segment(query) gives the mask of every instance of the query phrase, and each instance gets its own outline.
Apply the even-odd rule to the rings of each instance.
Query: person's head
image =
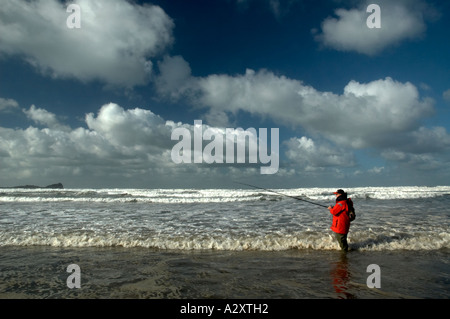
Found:
[[[333,193],[336,195],[336,199],[337,198],[344,195],[345,197],[346,193],[343,191],[345,190],[339,189],[335,192]]]

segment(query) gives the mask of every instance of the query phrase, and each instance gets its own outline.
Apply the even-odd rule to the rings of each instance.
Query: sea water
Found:
[[[357,218],[351,225],[348,238],[351,251],[342,255],[330,229],[331,216],[326,208],[266,191],[243,189],[0,189],[0,297],[41,298],[320,298],[450,298],[450,234],[449,230],[450,204],[450,187],[367,187],[346,189],[355,204]],[[276,189],[278,193],[295,196],[326,206],[334,204],[333,188],[299,188],[295,189]],[[380,265],[382,285],[380,290],[367,288],[367,267],[370,263]],[[82,277],[80,289],[68,289],[66,267],[71,264],[80,265]]]

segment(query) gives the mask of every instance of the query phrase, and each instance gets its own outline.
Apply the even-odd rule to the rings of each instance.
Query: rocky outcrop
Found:
[[[64,188],[62,184],[63,183],[55,183],[57,184],[52,184],[45,187],[45,188],[58,189],[62,189]]]

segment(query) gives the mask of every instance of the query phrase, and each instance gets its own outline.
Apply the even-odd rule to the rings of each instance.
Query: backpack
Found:
[[[356,216],[355,210],[351,198],[348,198],[347,201],[348,208],[348,212],[349,220],[351,221],[355,220]]]

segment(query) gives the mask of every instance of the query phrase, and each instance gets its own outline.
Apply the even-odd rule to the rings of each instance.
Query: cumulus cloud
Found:
[[[445,127],[435,127],[429,128],[425,127],[421,127],[416,130],[406,133],[405,136],[404,143],[400,144],[395,147],[387,147],[381,151],[381,156],[387,160],[403,164],[412,168],[423,170],[433,170],[448,167],[448,163],[450,160],[450,136]]]
[[[304,136],[300,138],[291,138],[285,143],[287,147],[286,155],[289,160],[297,165],[296,166],[302,168],[307,171],[319,170],[328,167],[351,167],[355,165],[355,159],[353,153],[346,149],[339,149],[328,144],[329,143],[318,144],[311,139]]]
[[[20,181],[29,183],[30,179],[49,180],[67,180],[71,183],[86,187],[96,185],[103,188],[108,181],[122,187],[128,182],[135,186],[164,185],[168,175],[175,181],[184,182],[187,187],[192,181],[185,176],[196,176],[200,182],[227,178],[259,175],[260,164],[247,161],[237,163],[238,154],[234,153],[234,159],[228,164],[175,164],[171,159],[172,148],[179,142],[171,139],[171,134],[175,128],[186,128],[194,139],[194,123],[177,123],[163,118],[149,110],[140,108],[126,109],[114,103],[109,103],[102,106],[97,113],[86,114],[84,127],[72,128],[66,125],[54,114],[44,109],[33,106],[24,111],[30,120],[40,127],[30,126],[25,129],[13,129],[0,127],[0,172],[3,183],[10,181],[15,184]],[[292,173],[292,168],[297,171],[318,173],[343,168],[354,168],[357,164],[351,148],[347,148],[322,138],[311,138],[305,136],[298,138],[291,138],[284,142],[285,155],[289,163],[280,167],[280,174]],[[445,169],[450,148],[450,136],[444,127],[429,128],[421,127],[404,134],[409,142],[393,147],[381,148],[380,154],[386,160],[422,170]],[[230,136],[224,128],[203,124],[203,133],[226,134],[224,141],[230,139],[236,144],[245,137],[244,132],[233,131]],[[248,131],[249,139],[254,140],[258,139],[257,132]],[[374,168],[370,172],[380,174],[383,170]],[[211,154],[202,154],[206,162]],[[203,147],[210,142],[204,140]],[[440,157],[442,151],[447,152]],[[95,184],[97,180],[103,184]]]
[[[153,64],[151,60],[166,49],[172,42],[173,21],[160,7],[151,5],[139,5],[123,0],[76,0],[70,3],[79,5],[81,9],[81,29],[68,29],[66,22],[71,13],[66,13],[66,5],[56,0],[40,0],[34,1],[18,0],[2,2],[0,9],[0,26],[2,33],[0,40],[0,53],[20,56],[44,74],[57,78],[73,78],[83,81],[99,80],[107,84],[129,87],[146,83]]]
[[[344,87],[343,94],[337,94],[330,92],[322,92],[297,80],[277,75],[266,70],[256,72],[248,69],[243,75],[212,75],[200,78],[192,77],[185,81],[184,87],[177,87],[176,95],[186,97],[195,107],[202,107],[219,112],[235,113],[243,111],[263,117],[269,117],[277,123],[305,129],[312,134],[317,134],[341,145],[354,148],[375,147],[384,146],[396,142],[392,136],[405,131],[410,131],[419,128],[421,119],[433,113],[433,101],[429,99],[421,99],[417,88],[409,82],[401,83],[389,77],[367,83],[351,81]],[[181,89],[184,95],[180,95]]]
[[[409,153],[392,149],[384,150],[381,155],[386,159],[395,162],[400,163],[405,166],[409,167],[415,170],[422,170],[427,171],[441,169],[446,169],[448,166],[448,157],[444,160],[427,153],[423,154],[419,154]]]
[[[13,109],[18,108],[19,105],[18,102],[13,99],[1,98],[0,99],[0,111],[8,111]]]
[[[109,180],[123,187],[124,183],[132,181],[132,185],[163,185],[170,175],[172,182],[184,183],[187,187],[192,180],[186,179],[186,175],[210,179],[228,177],[230,172],[236,172],[233,167],[242,168],[241,172],[248,170],[255,171],[256,163],[250,162],[249,155],[242,155],[236,144],[245,145],[247,153],[250,147],[247,138],[258,144],[258,132],[234,131],[229,133],[224,129],[203,124],[203,133],[212,133],[215,142],[215,135],[222,134],[224,144],[218,147],[225,147],[225,142],[235,144],[235,151],[230,162],[222,165],[209,165],[208,161],[217,154],[203,152],[203,161],[193,164],[176,164],[171,158],[172,148],[179,142],[171,139],[174,128],[183,128],[190,132],[192,148],[194,136],[194,123],[177,123],[163,118],[149,110],[140,108],[126,109],[115,103],[109,103],[102,106],[96,114],[90,113],[85,116],[85,127],[72,128],[63,124],[55,114],[34,105],[24,112],[31,121],[40,127],[33,126],[23,129],[0,128],[0,173],[3,182],[10,181],[15,184],[21,180],[29,184],[30,179],[61,180],[60,176],[73,183],[76,179],[81,186],[91,186],[98,180],[103,183]],[[210,142],[203,136],[205,150]],[[271,153],[271,159],[278,161],[278,157]],[[193,153],[194,157],[202,155]],[[258,163],[258,175],[260,166]]]
[[[154,83],[160,95],[168,96],[173,99],[177,99],[188,89],[187,86],[189,81],[191,77],[191,69],[189,63],[180,56],[165,56],[163,60],[158,63],[158,67],[160,72],[158,76],[154,78]]]
[[[394,1],[384,0],[376,1],[381,10],[381,28],[367,28],[366,21],[372,12],[367,12],[367,7],[374,2],[369,0],[361,1],[357,8],[347,9],[340,8],[335,10],[335,17],[329,17],[324,20],[321,25],[321,32],[315,35],[315,40],[327,47],[342,51],[354,51],[363,54],[370,55],[374,55],[382,51],[386,48],[406,40],[420,39],[424,34],[426,30],[426,20],[436,18],[436,14],[432,8],[424,2],[420,0],[406,0]]]
[[[27,117],[37,124],[42,125],[49,128],[60,130],[70,130],[70,128],[59,121],[56,115],[42,108],[38,108],[33,104],[28,110],[24,109],[23,111]]]
[[[59,122],[56,115],[43,109],[33,106],[28,110],[23,110],[29,119],[44,128],[31,126],[26,129],[18,129],[0,128],[0,156],[2,164],[0,168],[3,181],[9,180],[14,181],[31,178],[57,178],[61,175],[70,180],[77,177],[88,183],[95,183],[95,179],[99,177],[106,179],[116,177],[120,182],[127,178],[140,180],[153,174],[165,176],[160,172],[175,166],[170,160],[170,148],[173,143],[170,139],[170,132],[177,124],[164,120],[150,111],[138,108],[127,110],[114,103],[109,103],[101,107],[97,115],[91,114],[86,115],[86,127],[78,127],[73,129]]]
[[[343,89],[341,94],[320,91],[300,81],[276,74],[266,70],[255,71],[249,69],[243,74],[233,75],[215,74],[204,77],[193,77],[187,62],[179,57],[175,59],[167,59],[165,63],[176,65],[183,65],[184,70],[181,77],[165,76],[164,71],[158,76],[166,81],[166,88],[173,88],[174,92],[161,90],[162,94],[188,102],[194,107],[207,109],[206,118],[213,114],[220,115],[224,123],[228,122],[228,115],[244,112],[263,118],[269,118],[277,124],[303,130],[315,139],[305,137],[295,138],[286,143],[288,150],[286,154],[289,159],[300,159],[312,169],[333,165],[337,166],[354,165],[355,160],[351,152],[358,149],[377,149],[385,159],[406,163],[396,156],[391,156],[393,151],[415,159],[418,164],[420,154],[437,158],[448,151],[449,134],[443,127],[423,127],[423,120],[434,113],[434,99],[420,96],[418,88],[410,82],[400,82],[388,77],[364,83],[352,80]],[[180,85],[171,85],[170,79],[176,79],[172,82]]]
[[[431,128],[421,127],[414,131],[409,134],[410,139],[410,143],[405,143],[403,149],[410,152],[421,153],[438,153],[450,149],[450,136],[447,131],[445,127],[433,127]]]
[[[132,149],[148,152],[155,147],[162,148],[168,148],[170,145],[170,138],[171,129],[161,117],[148,110],[138,108],[127,110],[112,102],[101,107],[96,117],[93,113],[87,114],[85,120],[89,129],[96,132],[102,136],[112,145],[125,151]]]

